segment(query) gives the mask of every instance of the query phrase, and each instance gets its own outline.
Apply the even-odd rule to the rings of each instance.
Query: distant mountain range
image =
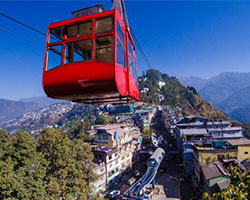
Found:
[[[39,96],[39,97],[23,98],[18,101],[25,102],[31,102],[36,103],[47,106],[57,103],[61,103],[65,101],[60,100],[57,100],[49,98],[45,96]]]
[[[37,110],[38,109],[43,105],[32,102],[24,102],[8,100],[4,99],[0,99],[0,122],[11,119],[12,118],[16,117],[23,114],[24,113]]]
[[[203,79],[196,77],[192,77],[178,78],[185,86],[192,86],[196,88],[201,97],[211,103],[216,107],[220,109],[234,119],[242,122],[246,122],[250,123],[250,112],[249,108],[250,104],[250,73],[229,72],[225,72],[209,79]]]
[[[41,107],[51,105],[57,103],[64,102],[59,100],[54,100],[49,98],[45,96],[40,96],[42,97],[36,97],[21,99],[18,101],[9,100],[5,99],[0,99],[0,122],[2,122],[19,116],[23,114],[31,111],[35,111],[40,109]]]

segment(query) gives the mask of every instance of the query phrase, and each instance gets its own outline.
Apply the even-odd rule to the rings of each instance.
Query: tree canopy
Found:
[[[85,143],[82,139],[76,139],[70,140],[67,134],[59,130],[49,129],[47,128],[42,130],[42,134],[37,140],[28,133],[23,131],[18,131],[12,136],[6,131],[0,130],[0,199],[7,200],[21,200],[25,199],[29,200],[58,199],[66,200],[75,198],[83,200],[91,198],[91,192],[90,183],[96,180],[96,176],[93,171],[94,165],[92,161],[93,157],[89,144]]]

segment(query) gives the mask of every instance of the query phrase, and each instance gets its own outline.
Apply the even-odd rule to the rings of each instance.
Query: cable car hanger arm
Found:
[[[124,0],[111,0],[113,4],[112,5],[111,10],[114,9],[115,9],[119,10],[120,14],[125,25],[125,26],[129,27],[129,25],[126,11],[125,7]]]

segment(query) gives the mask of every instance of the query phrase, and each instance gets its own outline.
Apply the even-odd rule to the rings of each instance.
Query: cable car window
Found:
[[[80,23],[79,26],[79,34],[80,36],[83,35],[91,34],[92,30],[92,22],[83,22],[85,23]]]
[[[59,28],[50,29],[49,34],[49,38],[48,43],[52,43],[59,42],[63,40],[63,28],[61,27]]]
[[[62,49],[62,45],[56,45],[48,47],[47,54],[47,60],[46,71],[50,70],[61,65],[61,61]]]
[[[123,38],[124,40],[123,32],[120,25],[118,21],[117,22],[117,34],[123,45],[124,43]]]
[[[67,36],[68,38],[75,37],[77,36],[78,30],[78,26],[76,25],[70,25],[72,26],[68,26],[67,29]]]
[[[110,35],[106,36],[98,37],[95,38],[95,60],[97,61],[112,62],[113,58],[113,37]]]
[[[90,21],[87,22],[83,22],[79,24],[72,25],[67,27],[67,38],[75,37],[85,35],[91,34],[92,30],[92,22],[88,22]]]
[[[91,60],[92,50],[92,40],[90,39],[85,39],[87,40],[83,40],[67,43],[65,46],[65,58],[64,63],[66,64],[70,63],[83,61],[87,61]]]
[[[109,17],[98,19],[96,19],[95,26],[95,34],[98,34],[112,32],[113,30],[113,17],[111,16]]]
[[[132,76],[133,76],[133,64],[132,60],[130,56],[128,56],[129,58],[129,71]]]
[[[118,38],[117,39],[117,49],[116,47],[117,51],[116,53],[117,59],[117,64],[118,64],[124,68],[126,67],[124,67],[125,59],[125,52],[123,47]]]
[[[134,59],[133,53],[133,49],[130,42],[129,41],[128,39],[128,49],[130,56],[131,54],[132,59]]]

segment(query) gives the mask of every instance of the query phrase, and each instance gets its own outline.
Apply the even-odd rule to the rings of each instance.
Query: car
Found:
[[[120,195],[120,191],[118,190],[114,190],[110,192],[109,195],[110,198],[113,199],[119,196]]]
[[[134,172],[135,176],[138,176],[136,177],[140,176],[140,172],[141,171],[137,170]]]
[[[128,180],[128,184],[131,185],[136,181],[135,177],[133,177]]]
[[[161,173],[165,173],[165,169],[164,168],[160,168],[159,171]]]

